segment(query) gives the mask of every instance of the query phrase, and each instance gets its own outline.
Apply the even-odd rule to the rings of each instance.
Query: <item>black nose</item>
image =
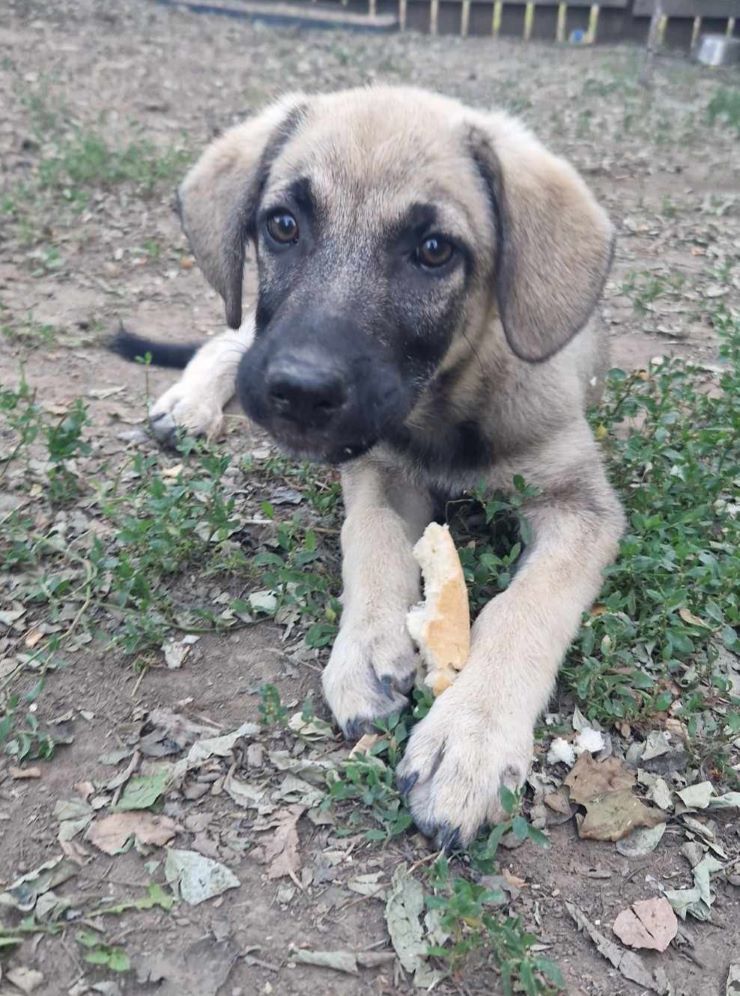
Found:
[[[320,428],[329,423],[343,408],[347,399],[347,386],[343,375],[338,369],[306,363],[283,362],[273,363],[267,371],[266,384],[267,396],[273,413],[308,428]]]

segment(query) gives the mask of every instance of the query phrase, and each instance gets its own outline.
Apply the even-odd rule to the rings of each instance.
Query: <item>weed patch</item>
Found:
[[[692,735],[716,748],[717,738],[738,733],[737,701],[719,664],[722,648],[737,650],[739,567],[737,557],[738,528],[734,495],[737,487],[740,373],[740,326],[737,318],[723,311],[715,318],[724,340],[722,353],[726,366],[717,383],[710,386],[705,373],[682,360],[672,360],[629,375],[613,370],[605,403],[594,415],[595,430],[607,452],[611,475],[626,508],[629,523],[616,563],[608,570],[600,601],[590,614],[566,662],[564,675],[590,719],[642,721],[659,712],[682,717]]]

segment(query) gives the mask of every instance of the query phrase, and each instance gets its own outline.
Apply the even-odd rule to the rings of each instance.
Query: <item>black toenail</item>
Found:
[[[435,842],[439,849],[448,853],[460,849],[461,845],[460,831],[459,828],[444,825],[438,832],[435,838]]]

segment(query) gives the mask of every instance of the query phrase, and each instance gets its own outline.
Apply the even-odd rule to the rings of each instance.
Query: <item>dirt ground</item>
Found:
[[[617,256],[600,311],[610,333],[614,365],[633,369],[657,355],[680,353],[710,366],[717,362],[715,341],[702,304],[717,297],[736,302],[740,285],[738,207],[740,164],[736,131],[711,118],[715,94],[738,86],[736,78],[663,57],[650,94],[635,86],[641,53],[629,48],[566,49],[483,39],[305,34],[179,11],[139,0],[38,3],[9,0],[0,25],[0,197],[24,182],[45,144],[45,132],[90,128],[118,147],[138,140],[181,151],[183,164],[215,133],[288,89],[322,90],[375,81],[408,81],[456,95],[479,107],[498,105],[515,112],[580,169],[619,227]],[[293,949],[390,952],[382,903],[352,891],[348,881],[375,872],[386,886],[395,866],[424,860],[428,852],[418,833],[396,837],[383,847],[368,844],[358,832],[343,837],[340,817],[323,825],[299,822],[303,877],[271,880],[257,857],[246,813],[223,791],[212,791],[216,773],[202,796],[168,796],[163,811],[179,825],[175,847],[190,847],[226,864],[240,879],[240,886],[200,906],[125,912],[106,924],[105,944],[126,947],[134,969],[121,975],[90,966],[69,933],[32,935],[5,960],[0,994],[15,993],[12,972],[20,966],[43,973],[33,992],[49,996],[65,993],[296,994],[410,993],[412,985],[391,957],[354,975],[299,963]],[[85,396],[89,406],[96,454],[110,454],[129,445],[125,435],[145,420],[146,400],[172,381],[172,374],[129,365],[107,354],[100,343],[118,319],[155,337],[194,340],[221,329],[221,304],[191,262],[169,202],[170,183],[160,183],[145,197],[125,183],[100,187],[79,213],[69,213],[70,190],[57,188],[58,213],[44,200],[24,207],[23,223],[0,214],[0,367],[2,385],[16,385],[21,361],[39,400],[51,410]],[[121,653],[83,647],[70,666],[51,675],[38,708],[74,739],[29,779],[12,778],[8,762],[0,760],[0,886],[60,855],[55,804],[86,795],[79,783],[106,784],[117,770],[100,762],[101,755],[136,744],[142,722],[156,707],[179,711],[223,734],[258,716],[259,686],[274,683],[288,705],[318,698],[322,652],[307,654],[270,622],[227,635],[203,637],[177,671],[155,666],[138,673]],[[659,850],[639,859],[622,856],[612,844],[580,840],[572,820],[554,828],[549,851],[528,844],[505,855],[503,865],[524,882],[511,906],[560,965],[571,993],[607,996],[645,992],[608,964],[570,920],[563,901],[573,902],[607,933],[616,913],[653,892],[650,883],[691,884],[682,831],[671,823]],[[682,922],[680,944],[646,962],[664,969],[676,995],[701,996],[723,992],[730,962],[740,949],[740,904],[735,886],[718,881],[711,922]],[[88,845],[73,881],[73,909],[93,899],[123,898],[151,881],[155,865],[135,849],[111,858]],[[486,968],[439,983],[441,993],[499,993],[496,975]],[[226,445],[235,451],[266,445],[236,419]],[[738,827],[720,813],[718,832],[730,857],[738,853]],[[242,485],[252,506],[260,504],[259,486]],[[265,749],[286,746],[281,732],[266,737]]]

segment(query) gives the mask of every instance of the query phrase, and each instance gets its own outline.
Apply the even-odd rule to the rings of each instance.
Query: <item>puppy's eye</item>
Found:
[[[298,223],[293,215],[286,211],[280,211],[270,216],[267,220],[266,227],[271,237],[278,243],[283,244],[294,243],[298,241],[299,233]]]
[[[453,245],[448,241],[438,236],[431,236],[424,240],[418,247],[416,251],[416,259],[422,266],[431,269],[440,267],[446,264],[452,257],[455,250]]]

